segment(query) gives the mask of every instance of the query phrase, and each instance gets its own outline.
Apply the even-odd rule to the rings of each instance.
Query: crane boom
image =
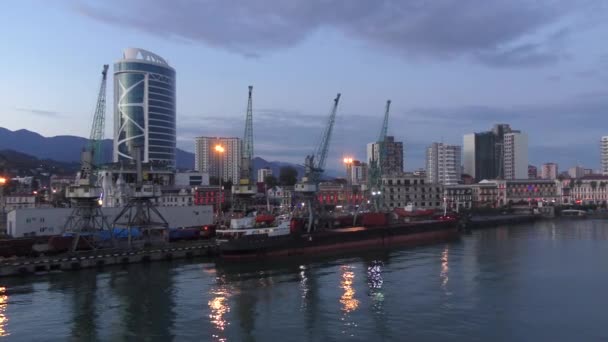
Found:
[[[248,184],[252,182],[252,161],[254,152],[253,139],[253,130],[252,107],[252,92],[253,86],[250,85],[249,88],[248,98],[248,102],[246,114],[246,122],[243,141],[242,154],[241,176],[241,180],[246,180]]]
[[[376,157],[376,153],[372,153],[372,159],[370,162],[369,169],[370,167],[368,180],[369,182],[369,186],[372,191],[378,190],[381,181],[382,173],[382,166],[386,159],[386,149],[385,142],[387,134],[388,128],[388,122],[390,110],[391,100],[389,99],[386,103],[384,116],[383,123],[381,127],[377,142],[378,150],[377,159]]]
[[[98,166],[103,162],[102,145],[102,141],[104,136],[106,103],[106,93],[107,73],[109,65],[103,65],[102,78],[97,100],[90,136],[88,144],[88,150],[93,154],[93,165]]]
[[[341,95],[339,92],[336,97],[326,125],[325,130],[317,147],[315,155],[317,162],[316,168],[322,173],[325,165],[330,143],[336,116],[338,106]]]
[[[295,189],[298,192],[311,194],[317,192],[317,184],[323,171],[327,157],[336,115],[341,94],[339,92],[335,99],[325,128],[318,145],[312,155],[307,155],[305,159],[305,173],[302,181],[296,184]]]

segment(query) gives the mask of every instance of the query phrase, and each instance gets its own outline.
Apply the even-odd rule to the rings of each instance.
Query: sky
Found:
[[[558,162],[561,170],[576,165],[597,169],[600,161],[599,138],[608,134],[608,2],[601,0],[289,0],[131,0],[77,1],[5,0],[0,21],[3,69],[0,85],[0,126],[13,130],[26,128],[46,136],[65,135],[89,136],[103,64],[113,64],[127,47],[140,47],[164,57],[177,71],[177,103],[178,147],[193,152],[195,136],[243,136],[248,86],[253,85],[255,155],[269,159],[303,164],[305,155],[314,151],[337,93],[342,93],[327,167],[339,170],[343,155],[365,160],[365,145],[379,137],[386,99],[392,99],[388,133],[404,143],[406,170],[424,167],[425,147],[434,141],[462,145],[463,134],[488,130],[496,123],[506,123],[528,134],[530,163]],[[108,82],[108,106],[105,135],[112,138],[113,102],[112,82]]]

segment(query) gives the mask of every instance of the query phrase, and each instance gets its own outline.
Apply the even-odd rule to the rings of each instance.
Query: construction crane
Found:
[[[323,173],[328,152],[336,116],[338,106],[341,94],[338,93],[334,101],[325,129],[317,146],[312,155],[307,155],[305,159],[305,173],[300,182],[295,184],[294,190],[305,198],[302,199],[307,203],[306,208],[308,215],[307,231],[311,232],[313,228],[314,214],[313,205],[314,205],[319,182]]]
[[[71,251],[75,251],[81,247],[94,249],[100,247],[96,234],[104,230],[110,230],[109,223],[101,211],[99,201],[102,195],[102,189],[95,184],[94,169],[102,163],[101,143],[104,132],[107,73],[109,65],[103,65],[102,79],[97,101],[91,133],[87,148],[81,154],[81,168],[76,183],[66,188],[66,197],[71,200],[72,211],[68,218],[64,227],[64,231],[73,236]]]
[[[252,161],[254,152],[253,137],[252,100],[252,94],[253,86],[249,85],[248,102],[246,113],[246,118],[244,136],[242,142],[242,147],[240,173],[240,178],[238,184],[232,186],[232,194],[236,195],[235,202],[235,206],[238,207],[246,206],[249,199],[257,193],[257,189],[254,187],[253,176],[253,168]]]
[[[93,157],[93,164],[98,167],[103,161],[102,141],[104,137],[106,103],[106,93],[107,73],[109,65],[105,64],[102,71],[102,78],[93,119],[93,124],[92,126],[87,150],[91,152]]]
[[[387,155],[386,142],[388,127],[388,122],[391,102],[390,98],[386,103],[386,104],[383,122],[376,144],[378,147],[377,160],[376,157],[376,153],[372,153],[372,158],[370,161],[369,170],[368,185],[372,194],[376,194],[380,192],[381,186],[381,180],[383,172],[382,168],[386,162]],[[378,206],[377,201],[374,201],[374,205],[377,210]]]
[[[296,191],[304,193],[317,193],[317,186],[324,169],[332,134],[339,102],[341,95],[339,92],[336,97],[324,131],[314,153],[306,156],[304,165],[305,169],[305,174],[301,182],[296,184],[295,189]]]

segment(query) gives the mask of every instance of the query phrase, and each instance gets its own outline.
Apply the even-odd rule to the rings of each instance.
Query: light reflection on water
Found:
[[[207,302],[210,310],[209,318],[212,324],[217,329],[212,335],[212,339],[218,341],[228,341],[224,335],[225,330],[230,323],[227,320],[225,316],[230,312],[230,308],[228,302],[231,294],[227,286],[222,284],[225,283],[218,276],[217,280],[220,285],[210,291],[211,299]]]
[[[0,287],[0,337],[4,337],[10,335],[6,329],[6,325],[8,321],[8,317],[6,315],[6,311],[8,304],[8,296],[6,293],[6,287]]]
[[[442,253],[441,260],[441,268],[440,277],[442,281],[441,284],[443,290],[447,292],[447,286],[449,279],[449,274],[448,276],[449,268],[449,263],[448,265],[449,257],[449,245],[446,245]],[[448,294],[450,293],[445,292]]]
[[[608,222],[596,220],[563,222],[557,221],[475,231],[455,242],[350,256],[304,260],[222,266],[203,260],[128,266],[128,271],[118,268],[78,273],[60,273],[34,278],[7,278],[0,288],[0,335],[22,341],[70,340],[71,336],[98,336],[100,340],[120,340],[127,337],[141,340],[262,341],[314,341],[337,340],[397,341],[408,340],[452,341],[523,340],[608,340],[601,308],[607,305],[603,284],[608,283],[608,270],[604,264],[608,257]],[[75,320],[90,317],[94,324],[74,324]],[[122,282],[124,271],[141,275]],[[136,295],[153,287],[164,289],[147,295]],[[61,284],[77,284],[78,292]]]

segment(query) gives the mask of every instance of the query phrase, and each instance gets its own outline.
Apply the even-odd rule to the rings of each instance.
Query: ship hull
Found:
[[[452,240],[459,238],[460,232],[456,222],[438,221],[426,221],[428,222],[413,223],[371,228],[361,227],[354,227],[331,230],[310,234],[294,234],[276,237],[256,236],[231,240],[221,243],[219,248],[223,259],[249,259],[254,258],[317,255],[325,255],[357,250],[369,250],[386,248],[396,246],[412,246]]]

